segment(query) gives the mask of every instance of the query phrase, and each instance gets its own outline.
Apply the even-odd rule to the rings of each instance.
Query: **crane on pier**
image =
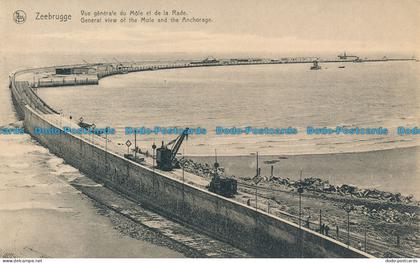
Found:
[[[162,140],[162,145],[161,147],[157,149],[156,156],[157,167],[162,170],[165,171],[170,171],[174,169],[175,168],[180,168],[179,163],[176,158],[176,156],[180,148],[183,141],[183,140],[188,138],[188,134],[189,128],[187,128],[183,130],[181,135],[180,135],[175,139],[166,144],[166,146]],[[173,145],[171,149],[167,147],[171,145]]]

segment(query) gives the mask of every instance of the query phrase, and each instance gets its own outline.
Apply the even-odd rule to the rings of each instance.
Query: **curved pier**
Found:
[[[155,170],[149,166],[140,164],[127,159],[123,156],[110,151],[107,145],[95,144],[93,140],[100,140],[99,136],[94,135],[96,139],[63,132],[63,126],[78,127],[76,123],[63,118],[33,91],[33,83],[15,79],[23,74],[55,69],[56,67],[38,69],[25,70],[10,74],[10,87],[14,105],[19,116],[24,119],[25,130],[52,152],[93,179],[143,204],[150,209],[167,217],[184,224],[198,231],[231,244],[256,256],[265,257],[373,257],[368,254],[328,237],[294,223],[256,209],[230,199],[214,194],[196,186],[186,183],[169,172]],[[175,63],[164,65],[150,65],[134,67],[116,67],[115,69],[103,64],[94,64],[98,79],[113,75],[141,71],[193,67],[216,66],[229,66],[222,63],[214,64],[202,63],[195,64]],[[61,133],[52,135],[38,134],[34,132],[34,128],[53,129],[59,129]],[[255,64],[274,64],[272,63],[251,63]]]

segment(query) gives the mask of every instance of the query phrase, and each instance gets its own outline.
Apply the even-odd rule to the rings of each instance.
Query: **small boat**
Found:
[[[337,68],[345,68],[345,66],[340,66]]]
[[[313,61],[313,65],[311,66],[310,70],[320,70],[321,68],[321,67],[318,63],[318,61]]]

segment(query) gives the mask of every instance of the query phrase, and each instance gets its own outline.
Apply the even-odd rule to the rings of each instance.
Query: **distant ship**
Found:
[[[343,60],[352,59],[354,60],[359,58],[358,56],[352,55],[348,55],[345,51],[344,53],[340,54],[337,56],[338,58]]]
[[[318,61],[313,61],[313,65],[311,66],[310,70],[320,70],[321,68],[321,67],[318,63]]]

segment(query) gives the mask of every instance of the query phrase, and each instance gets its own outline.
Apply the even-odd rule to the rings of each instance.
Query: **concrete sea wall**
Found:
[[[159,172],[140,165],[104,149],[72,134],[63,133],[56,135],[34,134],[34,128],[61,128],[47,120],[43,113],[51,113],[48,106],[36,99],[36,93],[24,97],[24,89],[30,89],[29,85],[15,85],[14,78],[11,83],[12,95],[16,103],[23,113],[25,129],[35,138],[52,152],[62,158],[68,163],[95,180],[136,200],[152,210],[207,234],[211,236],[225,241],[239,248],[261,257],[370,257],[370,255],[310,230],[302,228],[293,223],[254,209],[245,205],[187,184]]]

